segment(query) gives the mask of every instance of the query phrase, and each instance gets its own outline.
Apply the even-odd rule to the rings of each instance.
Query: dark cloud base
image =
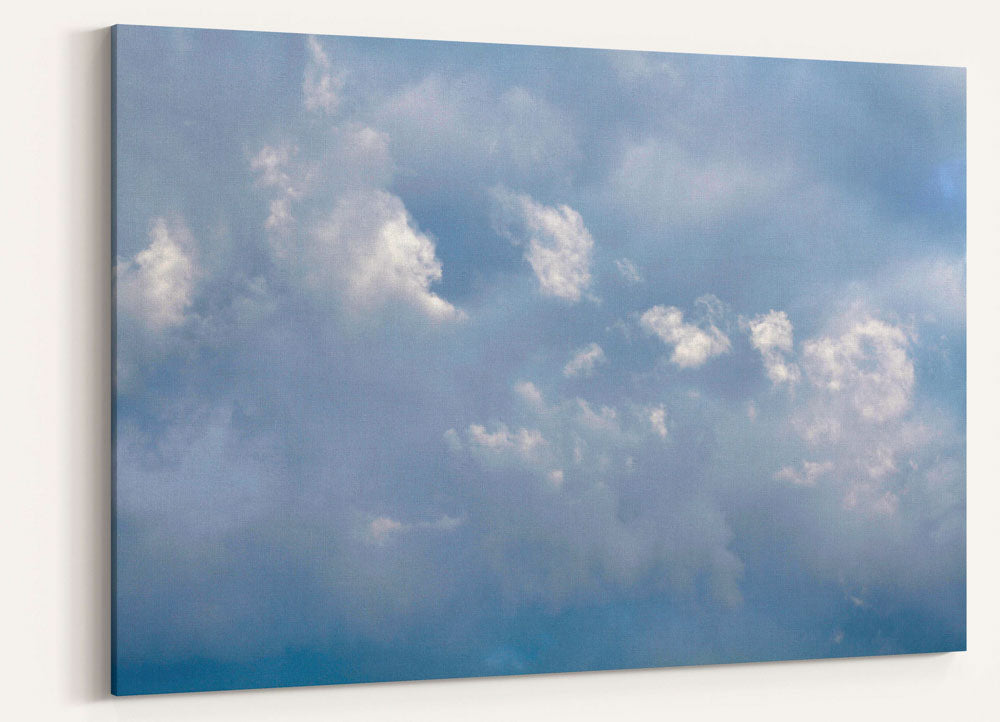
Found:
[[[278,687],[325,685],[654,668],[680,666],[783,661],[965,651],[965,630],[944,631],[940,619],[930,619],[913,610],[878,617],[844,611],[843,629],[850,638],[871,641],[834,643],[829,637],[829,627],[807,619],[796,619],[795,624],[780,629],[767,617],[700,615],[694,632],[671,615],[648,605],[617,605],[603,609],[578,610],[556,616],[526,613],[502,626],[506,634],[460,656],[444,648],[433,638],[379,645],[357,641],[327,652],[305,647],[247,661],[223,661],[198,657],[166,663],[119,660],[114,672],[114,694],[125,695]],[[656,651],[651,646],[672,647],[670,651]]]

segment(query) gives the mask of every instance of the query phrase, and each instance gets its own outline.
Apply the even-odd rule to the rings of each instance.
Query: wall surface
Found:
[[[997,682],[1000,677],[1000,593],[996,557],[1000,544],[994,410],[1000,399],[1000,342],[997,337],[1000,217],[995,169],[1000,162],[1000,55],[994,32],[999,18],[986,2],[848,1],[823,5],[778,0],[703,2],[681,9],[629,1],[595,4],[513,0],[470,11],[469,2],[374,0],[355,6],[310,0],[128,3],[105,0],[80,3],[40,0],[8,7],[2,51],[3,84],[2,261],[0,265],[3,329],[0,453],[5,462],[2,520],[5,590],[1,595],[6,653],[0,662],[0,707],[9,719],[163,720],[354,719],[595,719],[618,718],[775,719],[1000,719]],[[109,213],[109,37],[106,27],[114,23],[193,26],[955,65],[968,66],[969,152],[968,319],[969,323],[968,550],[969,567],[968,653],[509,678],[179,695],[115,699],[108,695],[109,436]]]

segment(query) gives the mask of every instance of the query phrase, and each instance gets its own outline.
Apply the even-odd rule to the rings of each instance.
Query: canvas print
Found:
[[[966,199],[965,71],[959,68],[127,26],[113,29],[114,484],[112,685],[116,695],[950,651],[965,649]]]

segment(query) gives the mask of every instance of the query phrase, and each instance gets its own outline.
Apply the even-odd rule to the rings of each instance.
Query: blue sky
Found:
[[[116,409],[115,688],[122,694],[955,650],[965,648],[965,77],[962,69],[119,26],[116,32]]]

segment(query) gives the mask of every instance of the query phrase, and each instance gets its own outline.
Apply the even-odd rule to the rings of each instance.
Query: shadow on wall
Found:
[[[72,204],[64,247],[68,256],[71,308],[65,312],[73,321],[68,347],[77,358],[63,366],[73,377],[66,386],[73,390],[64,422],[71,427],[68,437],[73,439],[72,454],[62,482],[67,486],[58,503],[68,504],[65,515],[70,521],[67,567],[56,571],[66,579],[69,599],[63,601],[70,614],[70,624],[66,631],[68,696],[76,702],[110,698],[110,680],[111,400],[112,328],[111,305],[111,89],[110,30],[106,28],[70,34],[65,59],[70,86],[63,90],[71,109],[62,119],[61,142],[65,145]]]

